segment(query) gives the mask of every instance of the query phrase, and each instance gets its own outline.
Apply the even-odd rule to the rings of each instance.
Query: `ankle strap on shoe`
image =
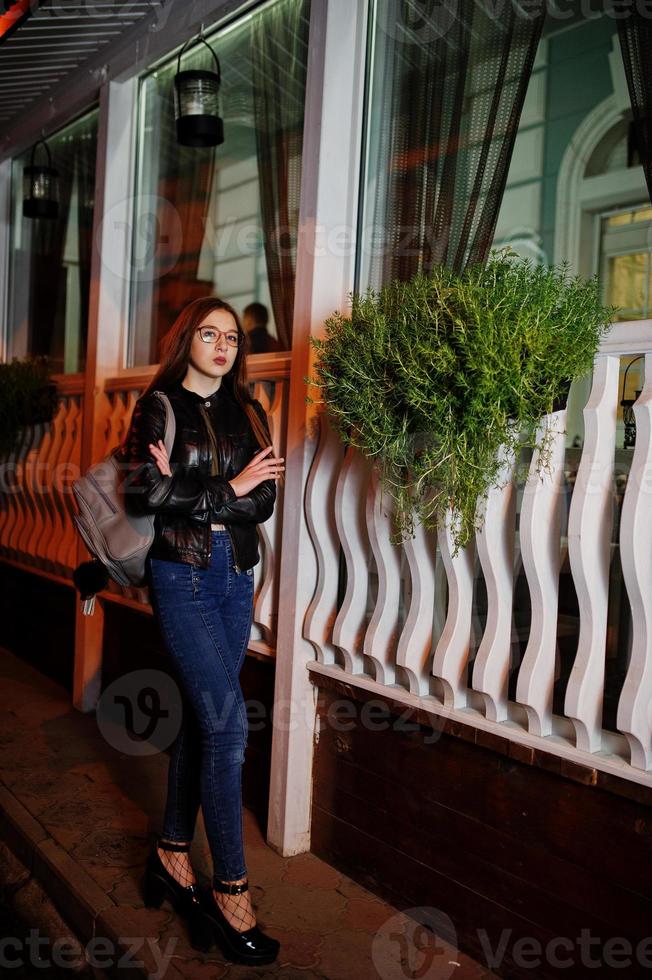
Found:
[[[248,880],[240,884],[231,884],[221,881],[213,882],[213,887],[215,891],[231,894],[240,894],[248,889]]]
[[[157,840],[157,846],[166,851],[179,852],[186,852],[190,850],[190,843],[181,844],[173,843],[159,839]]]

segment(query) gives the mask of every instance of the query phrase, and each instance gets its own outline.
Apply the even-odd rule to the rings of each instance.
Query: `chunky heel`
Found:
[[[191,947],[196,950],[203,953],[209,953],[216,945],[212,930],[204,918],[203,920],[192,920],[188,926],[189,939]]]
[[[277,958],[280,947],[279,941],[267,935],[256,925],[242,932],[233,927],[215,901],[213,894],[213,887],[218,891],[231,894],[239,894],[248,889],[248,881],[237,885],[223,882],[214,884],[202,893],[205,915],[206,928],[210,930],[213,942],[217,943],[226,959],[236,963],[254,966],[269,964]]]
[[[143,880],[143,893],[144,903],[146,907],[159,909],[166,896],[167,889],[165,883],[159,878],[153,875],[148,869]]]
[[[168,900],[176,912],[185,922],[191,944],[197,950],[208,952],[211,946],[211,933],[206,924],[199,886],[194,883],[188,886],[181,885],[167,869],[158,855],[158,847],[166,851],[188,852],[191,844],[174,844],[159,839],[148,856],[146,869],[142,882],[143,903],[150,908],[160,908],[164,900]]]

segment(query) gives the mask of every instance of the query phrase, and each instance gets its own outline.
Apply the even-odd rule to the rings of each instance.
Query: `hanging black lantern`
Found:
[[[623,448],[634,448],[636,440],[636,422],[633,407],[641,392],[640,390],[636,392],[636,399],[622,399],[620,403],[623,410],[624,434],[624,439]]]
[[[177,71],[174,79],[175,87],[175,112],[177,136],[177,142],[182,145],[200,147],[221,145],[224,141],[223,119],[219,116],[219,92],[221,81],[221,73],[219,61],[216,54],[208,43],[201,36],[199,40],[208,47],[215,61],[217,71],[201,70],[180,70],[181,57],[189,41],[185,43],[179,53]]]
[[[641,393],[641,390],[637,390],[634,399],[625,398],[626,382],[629,371],[633,364],[643,359],[644,355],[637,355],[628,365],[623,376],[622,396],[620,402],[623,411],[624,433],[624,444],[623,448],[634,448],[636,440],[636,423],[633,408]]]
[[[35,143],[32,149],[29,165],[23,168],[23,216],[31,218],[39,218],[56,219],[58,215],[58,183],[59,173],[52,165],[50,150],[43,138]],[[48,162],[47,166],[35,164],[35,152],[40,143],[44,145],[47,154]]]

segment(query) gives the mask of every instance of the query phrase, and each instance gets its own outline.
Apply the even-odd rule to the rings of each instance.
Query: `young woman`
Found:
[[[184,308],[163,340],[159,370],[136,404],[125,443],[129,507],[155,513],[155,538],[147,557],[149,593],[181,691],[184,717],[170,757],[166,805],[161,833],[148,858],[143,886],[146,905],[159,907],[166,896],[187,920],[193,945],[206,951],[218,940],[226,957],[238,963],[260,964],[272,962],[278,954],[279,941],[265,935],[257,925],[250,898],[243,846],[241,772],[248,735],[247,716],[238,676],[246,653],[253,612],[253,568],[259,561],[257,524],[271,517],[276,499],[276,480],[282,478],[283,460],[274,457],[265,413],[259,401],[250,398],[246,375],[246,336],[234,308],[215,297],[197,299]],[[213,862],[212,887],[201,893],[188,856],[200,803]],[[165,407],[154,391],[165,391],[174,409],[177,430],[169,459],[164,446]]]

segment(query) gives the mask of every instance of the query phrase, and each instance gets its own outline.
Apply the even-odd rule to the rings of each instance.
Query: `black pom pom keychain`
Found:
[[[109,580],[109,575],[107,569],[99,559],[81,563],[73,572],[73,581],[80,594],[83,615],[92,615],[94,611],[95,598],[96,594],[106,588]]]

